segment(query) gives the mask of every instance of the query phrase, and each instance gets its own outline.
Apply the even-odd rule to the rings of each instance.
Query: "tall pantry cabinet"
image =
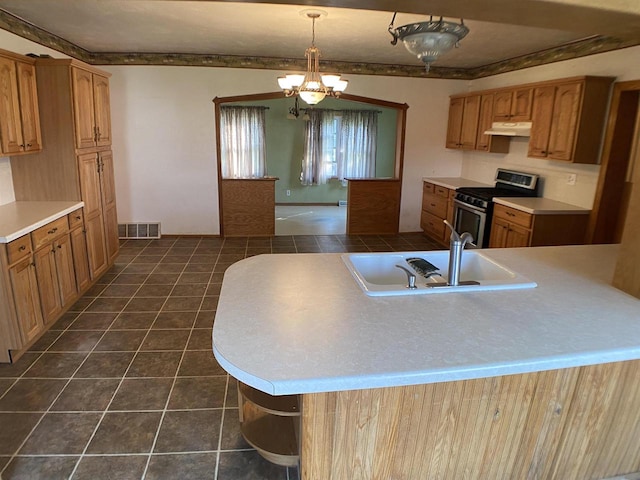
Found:
[[[119,246],[116,211],[109,98],[109,80],[110,74],[74,59],[37,58],[35,63],[42,131],[43,150],[39,153],[20,157],[12,157],[11,162],[16,200],[81,200],[85,202],[84,216],[90,276],[92,280],[102,274],[113,262],[118,253]]]

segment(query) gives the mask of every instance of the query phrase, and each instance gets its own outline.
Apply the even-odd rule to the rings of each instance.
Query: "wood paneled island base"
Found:
[[[640,360],[629,361],[506,376],[411,386],[310,394],[303,394],[301,441],[301,474],[303,480],[442,479],[548,479],[577,480],[598,479],[640,471]]]

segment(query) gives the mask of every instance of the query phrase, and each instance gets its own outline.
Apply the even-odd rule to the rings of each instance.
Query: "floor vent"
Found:
[[[128,223],[118,225],[119,239],[160,239],[160,223]]]
[[[347,200],[339,200],[338,202],[338,206],[341,206],[346,207],[347,205]]]

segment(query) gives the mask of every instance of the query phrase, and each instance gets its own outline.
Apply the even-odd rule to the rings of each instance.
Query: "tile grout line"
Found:
[[[136,351],[132,357],[126,369],[123,373],[117,386],[108,403],[102,412],[102,414],[78,459],[69,477],[71,479],[75,474],[88,449],[112,404],[124,381],[127,377],[126,376],[142,347],[142,345],[147,337],[161,310],[161,309],[156,313],[156,318],[147,331]],[[135,293],[123,307],[114,320],[115,321],[125,310],[127,305],[135,298]],[[148,247],[150,243],[148,243],[143,250],[133,257],[127,265],[128,266],[132,264],[134,259],[141,255],[144,250]],[[160,263],[159,261],[156,266],[147,275],[146,280]],[[139,287],[136,292],[145,284],[141,282]],[[166,252],[162,257],[163,258],[167,256]],[[113,281],[108,284],[113,285]],[[122,273],[119,271],[118,276]]]

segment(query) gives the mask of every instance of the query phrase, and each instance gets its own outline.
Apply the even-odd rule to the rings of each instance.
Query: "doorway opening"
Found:
[[[378,131],[380,132],[376,154],[375,174],[354,178],[332,174],[323,182],[311,183],[303,176],[302,164],[305,121],[302,115],[291,115],[294,99],[283,97],[281,92],[263,94],[218,98],[214,99],[216,119],[216,142],[218,170],[220,230],[222,236],[233,236],[229,228],[229,219],[233,216],[233,231],[248,232],[251,225],[237,227],[239,222],[260,224],[255,217],[256,210],[250,206],[243,206],[241,214],[229,215],[238,197],[224,194],[225,187],[232,182],[221,177],[220,128],[220,111],[222,105],[267,106],[267,129],[274,128],[267,136],[275,139],[271,144],[267,143],[267,172],[265,176],[275,182],[271,211],[267,212],[261,203],[261,217],[269,216],[274,226],[272,233],[266,233],[269,225],[259,235],[283,235],[298,234],[303,235],[381,233],[398,233],[400,201],[407,105],[343,93],[340,99],[325,99],[321,108],[336,111],[377,111],[378,115]],[[381,202],[387,206],[382,213],[376,205]],[[255,179],[245,179],[245,183],[253,185]],[[243,194],[242,202],[246,203],[249,195]],[[399,185],[391,190],[386,183]],[[353,190],[359,193],[350,199]],[[363,189],[371,193],[362,196]],[[373,230],[366,233],[362,229]]]

